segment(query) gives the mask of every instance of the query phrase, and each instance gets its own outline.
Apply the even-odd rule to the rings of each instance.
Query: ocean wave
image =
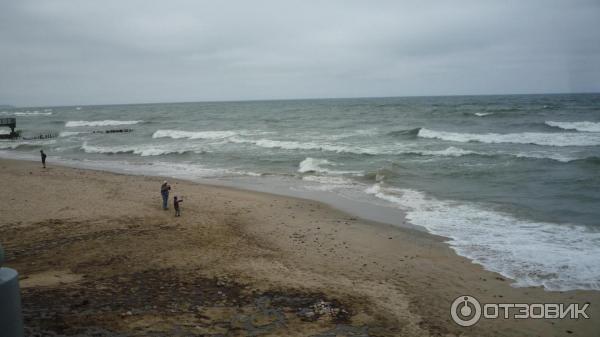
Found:
[[[600,134],[590,133],[542,133],[530,132],[506,134],[489,133],[485,134],[462,133],[438,131],[421,128],[417,137],[457,142],[503,143],[532,144],[547,146],[596,146],[600,145]]]
[[[144,145],[132,146],[104,146],[90,145],[84,142],[80,149],[87,153],[106,154],[112,154],[129,153],[139,155],[143,157],[148,156],[157,156],[173,154],[183,154],[191,152],[199,154],[206,152],[202,150],[195,150],[188,148],[171,146],[167,147],[163,146]]]
[[[396,137],[399,136],[403,137],[404,136],[417,136],[421,128],[415,128],[411,129],[399,130],[389,132],[385,135]]]
[[[488,153],[466,150],[454,147],[450,147],[444,150],[432,151],[422,150],[424,151],[413,151],[408,153],[426,156],[447,156],[451,157],[470,156],[494,157],[505,156],[526,159],[533,159],[557,161],[563,163],[568,163],[588,159],[586,158],[567,156],[559,153],[539,152],[519,152],[515,153],[507,152],[492,152]]]
[[[327,151],[341,153],[370,154],[371,155],[381,154],[381,152],[376,149],[358,147],[342,145],[338,145],[327,143],[306,142],[279,140],[273,140],[264,138],[255,140],[237,137],[232,137],[227,140],[233,143],[240,143],[251,144],[265,148],[276,148],[288,150],[312,150]]]
[[[485,113],[487,112],[477,112],[475,113],[474,114],[474,115],[479,117],[483,117],[491,115],[493,115],[493,113],[489,112]]]
[[[584,132],[600,132],[600,122],[591,122],[587,121],[577,122],[564,122],[546,121],[545,124],[549,126],[558,128],[566,130],[574,130]]]
[[[350,187],[356,184],[356,182],[350,179],[339,176],[324,176],[312,175],[302,176],[302,180],[312,182],[316,182],[322,185],[317,186],[312,186],[311,190],[321,190],[323,191],[335,189],[342,187]]]
[[[506,153],[505,155],[511,156],[524,159],[533,159],[548,160],[557,161],[563,163],[569,163],[585,159],[586,158],[581,158],[562,155],[563,154],[551,153],[529,152],[520,152],[518,153]]]
[[[107,126],[130,125],[141,123],[144,121],[136,120],[126,120],[122,121],[118,120],[103,120],[99,121],[67,121],[64,127],[86,127]]]
[[[59,133],[59,137],[68,137],[84,133],[85,132],[69,131],[64,131]]]
[[[51,139],[53,140],[42,140],[20,141],[16,141],[12,140],[6,141],[0,141],[0,149],[12,149],[12,150],[16,149],[20,147],[26,147],[37,148],[49,145],[52,145],[56,143],[56,140]]]
[[[379,182],[364,191],[407,211],[407,218],[414,224],[425,228],[434,234],[450,238],[449,244],[458,254],[466,257],[492,271],[497,272],[515,280],[515,286],[544,286],[547,290],[563,291],[577,289],[587,289],[600,290],[600,261],[597,257],[600,252],[600,232],[589,231],[586,227],[529,221],[516,218],[511,215],[487,209],[480,205],[439,200],[427,197],[424,193],[418,191],[383,187]]]
[[[4,115],[24,116],[49,116],[53,114],[54,113],[46,111],[44,112],[36,111],[32,111],[18,112],[20,111],[14,112],[10,112],[4,111],[0,113]]]
[[[572,160],[572,162],[581,163],[585,163],[589,164],[600,165],[600,157],[598,156],[589,156],[589,157]]]
[[[386,168],[381,168],[371,172],[367,172],[364,176],[366,179],[377,182],[381,182],[385,180],[390,178],[397,177],[398,173],[390,169]]]
[[[308,157],[299,163],[298,173],[312,173],[329,174],[346,175],[344,174],[360,175],[363,173],[359,171],[349,171],[335,170],[327,168],[321,166],[336,166],[336,164],[326,159],[314,158]]]
[[[35,111],[31,112],[15,112],[14,115],[17,116],[49,116],[53,114],[52,112],[44,112]]]
[[[221,139],[231,137],[236,135],[239,133],[232,131],[192,131],[170,130],[157,130],[152,136],[152,138],[168,138],[179,139],[183,138],[192,139]]]
[[[327,173],[329,169],[322,168],[321,165],[332,165],[330,164],[332,163],[325,159],[321,159],[308,157],[302,161],[299,165],[298,172],[303,173],[317,172],[320,173]]]
[[[483,152],[472,151],[454,147],[450,147],[444,150],[431,150],[409,151],[405,152],[405,154],[411,154],[425,156],[432,156],[455,157],[468,156],[499,157],[504,156],[525,159],[551,160],[563,163],[568,163],[590,159],[595,157],[575,157],[566,155],[559,153],[544,152],[540,151],[518,152],[508,152],[500,151],[487,153]]]
[[[453,157],[457,157],[476,154],[483,155],[487,155],[477,152],[463,149],[451,146],[443,150],[416,150],[403,152],[406,154],[413,154],[425,156],[434,156]]]

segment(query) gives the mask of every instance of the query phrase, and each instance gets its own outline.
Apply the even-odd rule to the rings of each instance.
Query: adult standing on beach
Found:
[[[165,180],[161,186],[161,194],[163,201],[163,209],[166,210],[168,209],[168,204],[169,192],[171,188],[167,181]]]
[[[41,159],[43,166],[43,168],[46,168],[46,159],[47,155],[45,154],[43,150],[40,150]]]

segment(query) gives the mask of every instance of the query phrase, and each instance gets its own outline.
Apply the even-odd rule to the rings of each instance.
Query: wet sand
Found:
[[[3,192],[0,196],[0,239],[7,253],[6,265],[20,272],[27,335],[162,336],[587,336],[596,336],[600,330],[599,291],[547,292],[540,288],[512,288],[508,280],[456,255],[441,238],[416,230],[366,221],[317,202],[176,180],[171,180],[172,194],[184,197],[181,217],[175,219],[173,210],[162,211],[159,190],[162,178],[126,175],[53,166],[43,170],[38,163],[1,159],[0,166]],[[471,295],[486,303],[590,303],[589,320],[482,320],[473,327],[460,327],[450,319],[450,304],[459,295]]]

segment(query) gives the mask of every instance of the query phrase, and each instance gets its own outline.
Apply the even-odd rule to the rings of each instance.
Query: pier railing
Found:
[[[14,128],[16,125],[16,118],[0,118],[0,126],[8,126],[12,128]]]

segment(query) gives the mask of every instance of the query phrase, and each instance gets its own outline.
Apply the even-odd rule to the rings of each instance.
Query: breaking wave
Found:
[[[308,157],[302,161],[299,165],[298,172],[302,173],[306,173],[315,172],[324,173],[328,172],[328,170],[324,168],[321,167],[321,165],[329,165],[332,163],[331,162],[325,159],[321,159]]]
[[[417,136],[421,128],[413,128],[415,129],[400,130],[388,132],[387,135],[392,136],[396,136],[394,137],[401,136]]]
[[[59,137],[68,137],[84,133],[85,132],[69,131],[64,131],[59,133]]]
[[[42,140],[20,141],[0,141],[0,149],[9,149],[13,150],[21,147],[38,148],[43,146],[52,145],[56,143],[56,140],[52,139],[53,140]]]
[[[255,140],[236,137],[233,137],[228,140],[233,143],[240,143],[251,144],[265,148],[276,148],[288,150],[312,150],[327,151],[341,153],[346,153],[367,154],[374,155],[382,153],[376,149],[356,147],[353,146],[339,145],[327,143],[305,142],[280,140],[260,139]]]
[[[126,120],[122,121],[116,120],[104,120],[100,121],[67,121],[64,127],[84,127],[88,126],[92,127],[101,126],[109,126],[128,125],[132,125],[144,122],[143,121],[137,120]]]
[[[301,162],[299,164],[298,173],[311,173],[332,174],[336,174],[341,175],[345,174],[362,175],[362,172],[356,171],[350,171],[334,170],[322,166],[336,166],[337,164],[325,159],[307,157]]]
[[[492,271],[500,273],[517,281],[513,284],[518,287],[533,286],[543,286],[549,290],[558,290],[587,289],[600,290],[600,261],[597,257],[600,252],[600,232],[593,232],[582,226],[526,221],[507,214],[491,210],[477,204],[438,200],[418,191],[407,189],[387,188],[378,183],[364,190],[365,192],[407,211],[407,217],[413,224],[424,227],[432,233],[450,238],[449,244],[458,254],[466,257]],[[565,226],[569,226],[569,235],[565,235]]]
[[[53,114],[52,112],[48,111],[46,111],[42,112],[38,111],[12,112],[2,111],[0,114],[5,115],[24,116],[49,116]]]
[[[457,142],[503,143],[529,144],[533,144],[545,146],[596,146],[600,145],[600,134],[590,133],[546,133],[530,132],[506,134],[489,133],[485,134],[465,133],[438,131],[421,128],[417,137]]]
[[[566,130],[574,130],[584,132],[600,132],[600,122],[591,122],[587,121],[577,122],[564,122],[546,121],[545,124],[549,126],[558,128]]]
[[[457,157],[476,154],[485,155],[474,151],[465,150],[460,148],[454,147],[451,146],[443,150],[422,150],[408,151],[404,153],[409,154],[413,154],[425,156],[436,156],[453,157]]]
[[[167,138],[180,139],[184,138],[191,139],[221,139],[231,137],[236,135],[239,133],[232,131],[191,131],[169,130],[157,130],[152,136],[152,138]]]
[[[157,156],[173,154],[184,154],[190,152],[201,154],[206,152],[202,150],[192,149],[179,146],[156,146],[150,145],[128,146],[104,146],[90,145],[84,142],[81,148],[85,153],[107,154],[111,154],[132,153],[143,157],[150,156]]]

